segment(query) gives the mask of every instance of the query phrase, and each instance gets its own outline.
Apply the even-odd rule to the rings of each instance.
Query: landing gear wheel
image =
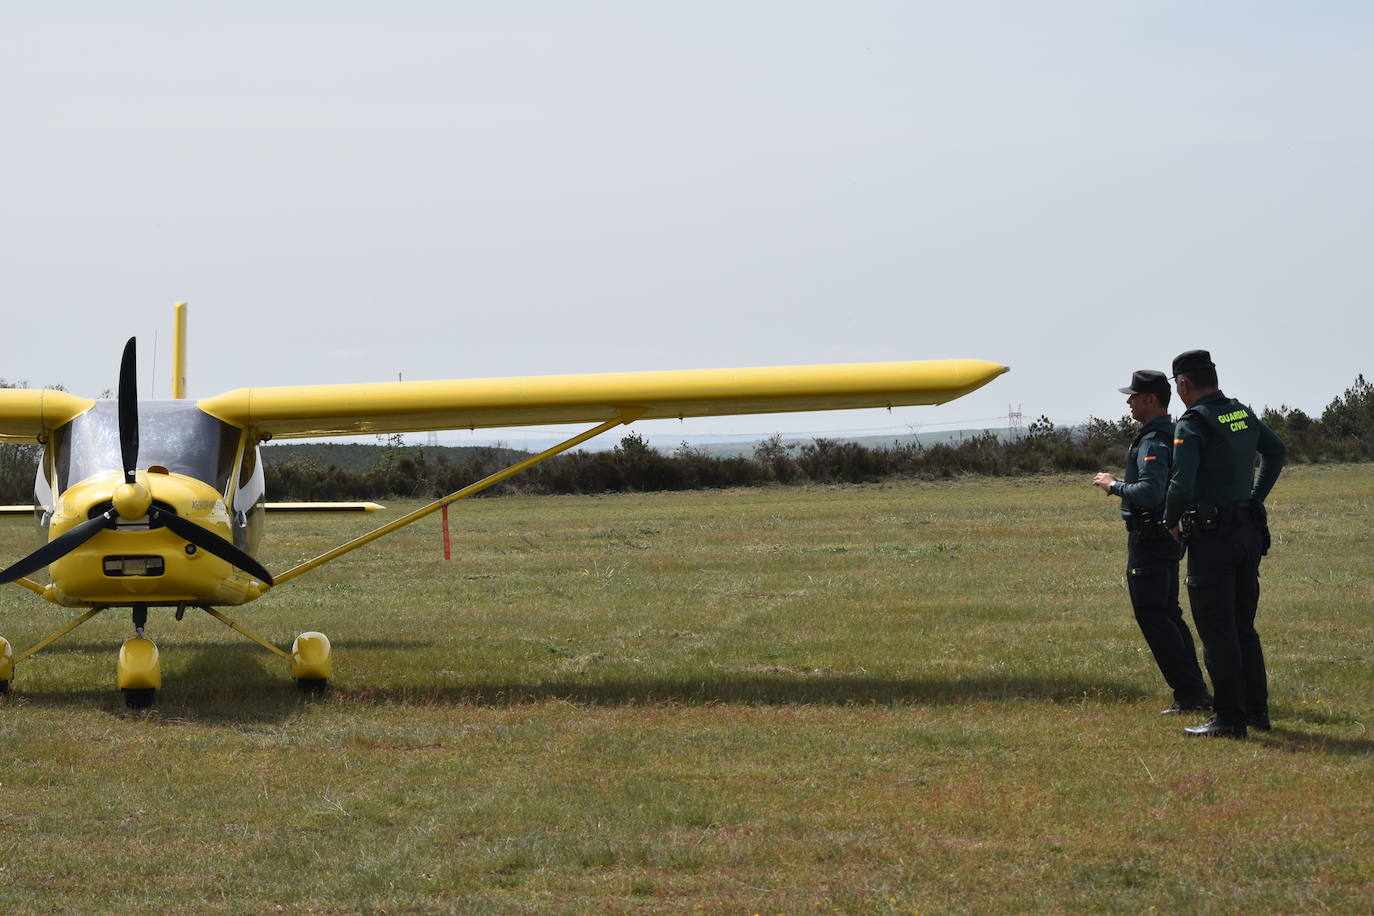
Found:
[[[147,709],[153,704],[156,692],[155,688],[125,688],[123,692],[126,706],[131,709]]]
[[[8,693],[10,688],[10,682],[14,676],[13,653],[10,643],[4,638],[0,636],[0,695]]]
[[[299,689],[305,694],[319,694],[324,692],[328,679],[332,674],[332,649],[328,638],[322,633],[312,631],[300,634],[293,642],[290,655],[291,665],[290,675],[296,680]]]
[[[143,709],[152,705],[156,691],[162,686],[159,654],[155,644],[143,637],[136,637],[126,641],[120,649],[117,667],[116,686],[123,692],[126,705],[132,709]]]

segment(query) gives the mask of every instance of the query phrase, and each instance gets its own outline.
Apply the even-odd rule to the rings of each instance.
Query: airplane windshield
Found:
[[[138,469],[160,464],[173,473],[183,474],[211,484],[222,493],[226,488],[232,470],[241,431],[201,411],[193,401],[139,401],[139,442]],[[122,471],[117,401],[100,400],[88,411],[54,432],[52,447],[59,491],[97,475]]]

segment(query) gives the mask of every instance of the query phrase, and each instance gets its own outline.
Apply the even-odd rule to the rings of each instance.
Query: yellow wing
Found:
[[[94,405],[91,399],[78,397],[62,391],[0,388],[0,441],[7,442],[36,443],[46,438],[46,433],[65,424]]]
[[[281,438],[609,421],[619,417],[650,419],[937,404],[965,395],[1007,371],[1007,367],[985,360],[951,360],[650,372],[239,389],[198,401],[199,408],[226,422]]]
[[[369,513],[386,509],[383,505],[373,502],[269,502],[264,504],[265,511],[273,513]],[[5,507],[0,507],[0,514],[3,514]]]

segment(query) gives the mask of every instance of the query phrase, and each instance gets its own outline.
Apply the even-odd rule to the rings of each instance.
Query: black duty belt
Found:
[[[1215,530],[1219,528],[1244,527],[1263,527],[1267,522],[1263,505],[1250,500],[1227,504],[1199,504],[1189,509],[1201,530]]]

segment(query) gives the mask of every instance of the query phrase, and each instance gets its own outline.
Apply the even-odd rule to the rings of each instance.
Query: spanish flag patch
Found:
[[[1181,438],[1175,438],[1173,441],[1174,445],[1177,446],[1183,444],[1184,440]]]
[[[1158,460],[1157,459],[1158,456],[1152,455],[1148,455],[1143,459],[1147,462]]]

